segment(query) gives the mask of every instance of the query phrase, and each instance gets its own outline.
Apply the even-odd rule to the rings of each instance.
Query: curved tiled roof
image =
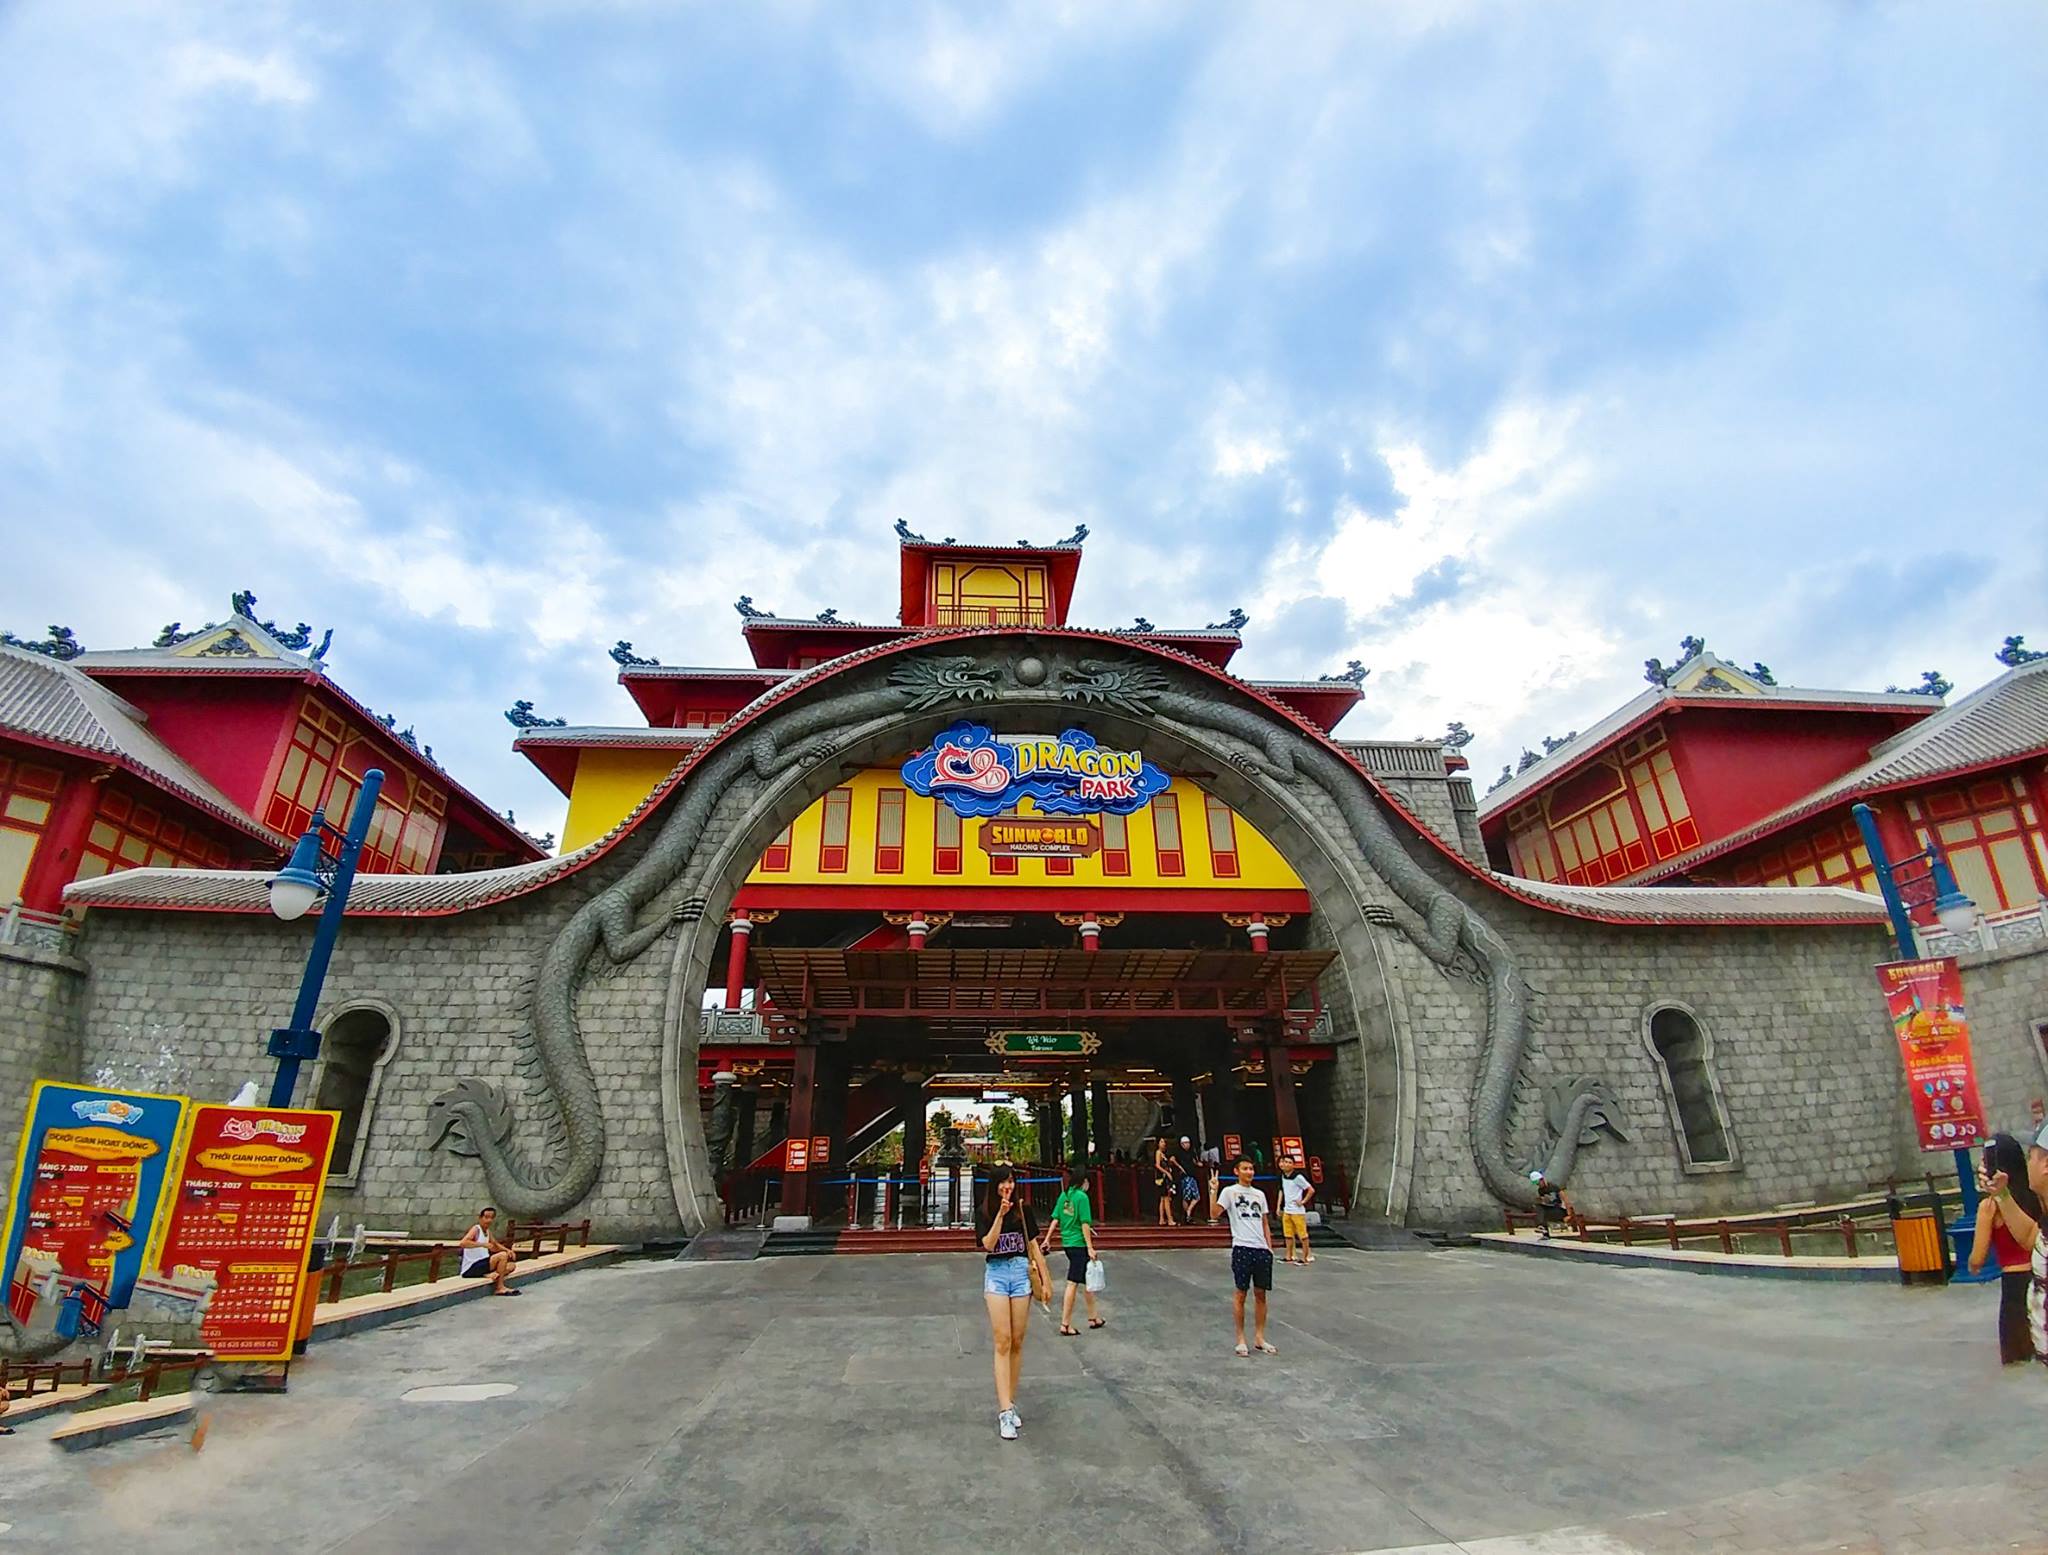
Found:
[[[1196,656],[1159,644],[1143,644],[1143,651],[1170,659],[1258,702],[1267,711],[1348,764],[1377,795],[1410,822],[1414,836],[1463,873],[1529,905],[1575,917],[1615,923],[1859,923],[1880,921],[1862,914],[1856,893],[1758,888],[1654,893],[1659,899],[1654,909],[1636,899],[1652,893],[1621,891],[1611,906],[1606,889],[1557,887],[1495,874],[1474,864],[1414,819],[1392,799],[1359,757],[1287,705]],[[530,865],[453,876],[358,876],[351,898],[350,915],[433,916],[473,910],[520,895],[578,871],[601,857],[658,810],[692,768],[784,699],[859,664],[936,643],[1018,635],[1015,628],[919,628],[896,640],[864,647],[793,675],[762,693],[683,759],[612,832],[572,854]],[[261,874],[152,870],[130,870],[68,887],[65,900],[75,905],[148,909],[245,912],[266,910]],[[1130,636],[1077,629],[1033,627],[1031,636],[1131,645]],[[1794,896],[1850,899],[1831,912],[1799,911]],[[1693,908],[1661,901],[1666,897],[1693,899]]]
[[[1654,866],[1636,878],[1646,880],[1669,878],[1852,799],[2048,753],[2048,659],[2013,668],[1936,713],[1873,747],[1869,761],[1787,806],[1731,834]]]
[[[1783,925],[1800,923],[1884,925],[1888,918],[1881,898],[1841,887],[1592,887],[1545,883],[1496,874],[1495,882],[1548,905],[1616,921],[1649,924]]]
[[[0,645],[0,732],[10,732],[45,745],[106,760],[276,848],[289,849],[291,840],[269,829],[236,804],[149,730],[144,713],[70,665],[37,653]]]

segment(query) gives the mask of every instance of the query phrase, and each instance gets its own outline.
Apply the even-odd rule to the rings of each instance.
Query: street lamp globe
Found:
[[[1973,929],[1977,916],[1977,907],[1973,900],[1958,889],[1952,889],[1937,896],[1934,903],[1935,914],[1939,923],[1951,936],[1962,937]]]
[[[288,863],[267,881],[270,908],[276,918],[289,922],[303,917],[324,894],[325,886],[318,872],[320,861],[320,841],[317,830],[310,830],[300,838]]]

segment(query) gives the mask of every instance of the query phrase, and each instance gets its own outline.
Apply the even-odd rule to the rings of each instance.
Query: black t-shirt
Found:
[[[1546,1182],[1539,1188],[1538,1197],[1540,1205],[1547,1210],[1560,1210],[1562,1206],[1562,1196],[1560,1188]]]
[[[1001,1258],[1027,1256],[1028,1243],[1037,1239],[1039,1232],[1029,1206],[1017,1200],[1012,1205],[1002,1234],[994,1252],[984,1252],[988,1262]],[[978,1211],[975,1229],[977,1241],[986,1246],[985,1239],[995,1224],[995,1217],[987,1211]]]

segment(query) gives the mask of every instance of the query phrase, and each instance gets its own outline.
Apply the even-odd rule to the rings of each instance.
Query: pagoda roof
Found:
[[[717,731],[705,727],[689,728],[618,726],[564,726],[527,729],[514,740],[512,748],[532,762],[565,797],[572,792],[579,751],[588,748],[614,748],[688,751],[708,739]]]
[[[1750,825],[1685,853],[1655,864],[1632,878],[1643,882],[1662,881],[1764,839],[1788,827],[1866,795],[1922,785],[2048,754],[2048,659],[2012,668],[1954,703],[1874,746],[1869,761]]]
[[[1363,693],[1360,684],[1349,680],[1263,680],[1250,680],[1246,683],[1286,704],[1328,732],[1354,707],[1362,700]]]
[[[0,645],[0,732],[27,742],[113,765],[278,850],[289,850],[292,840],[268,828],[234,802],[147,728],[147,715],[69,664],[31,651]]]
[[[1085,536],[1085,526],[1068,539],[1051,545],[1036,545],[1023,540],[1011,545],[961,543],[949,537],[937,542],[912,533],[899,524],[901,601],[900,621],[907,625],[925,622],[927,586],[932,562],[948,555],[969,559],[1037,558],[1046,564],[1051,596],[1052,625],[1066,624]]]
[[[674,724],[681,693],[687,688],[729,688],[736,697],[732,710],[796,671],[787,668],[752,666],[722,668],[685,666],[632,665],[622,668],[617,678],[651,725]]]
[[[226,677],[283,678],[316,685],[361,717],[364,728],[407,773],[428,775],[448,791],[451,817],[487,842],[532,859],[545,856],[541,846],[422,751],[410,747],[382,718],[339,686],[321,660],[289,648],[259,622],[238,611],[222,622],[212,624],[169,645],[126,650],[101,650],[82,653],[69,662],[95,681],[128,677]],[[231,640],[238,644],[230,651],[221,651]]]
[[[1941,709],[1941,700],[1924,694],[1804,688],[1767,684],[1710,653],[1703,652],[1681,666],[1684,673],[1670,685],[1652,685],[1479,800],[1479,814],[1482,824],[1573,770],[1644,725],[1666,714],[1698,708],[1819,712],[1886,712],[1922,718]],[[1734,689],[1714,690],[1700,685],[1712,673]]]

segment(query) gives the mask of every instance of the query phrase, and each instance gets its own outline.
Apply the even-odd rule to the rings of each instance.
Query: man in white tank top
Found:
[[[508,1287],[507,1280],[516,1268],[516,1256],[510,1246],[491,1235],[496,1213],[493,1207],[486,1206],[479,1213],[477,1221],[464,1235],[459,1245],[461,1260],[460,1275],[464,1278],[490,1278],[494,1295],[515,1296],[523,1293]]]

